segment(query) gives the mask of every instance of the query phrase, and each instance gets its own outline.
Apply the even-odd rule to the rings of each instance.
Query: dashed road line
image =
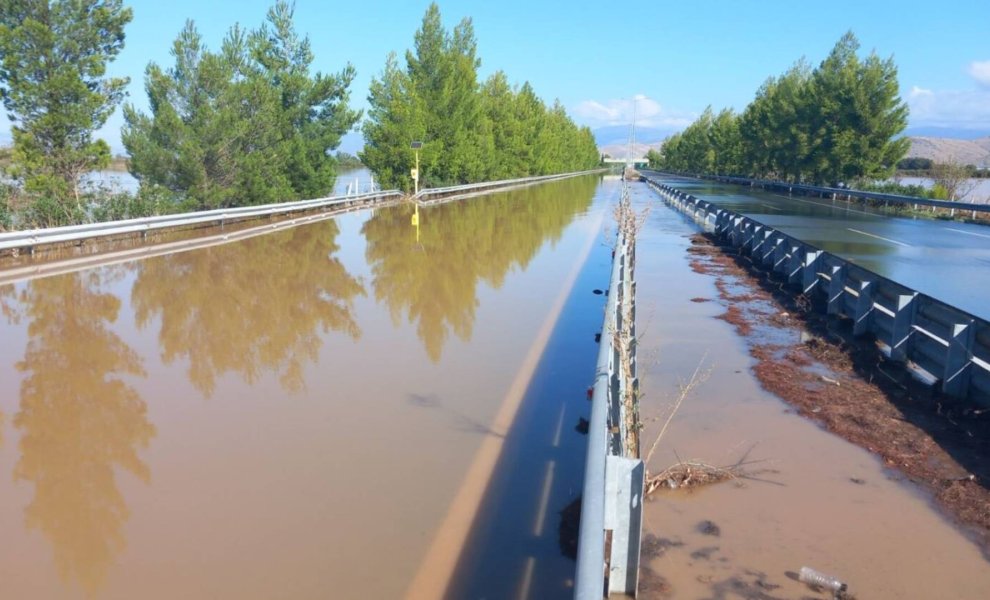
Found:
[[[911,247],[911,245],[909,244],[887,238],[869,233],[852,228],[847,228],[847,230],[856,233],[866,236],[878,239],[898,245],[905,247]]]
[[[838,207],[828,203],[811,201],[775,193],[772,195],[790,200],[809,204],[821,207],[834,209],[835,210],[840,210],[844,212],[852,212],[873,217],[880,218],[884,216],[847,207]]]
[[[990,235],[972,232],[953,228],[945,227],[944,229],[951,231],[965,234],[990,239]]]

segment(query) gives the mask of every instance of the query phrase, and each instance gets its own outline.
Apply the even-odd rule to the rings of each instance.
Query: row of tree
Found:
[[[411,171],[416,161],[409,145],[414,141],[424,142],[419,154],[420,183],[432,186],[556,173],[591,168],[601,161],[593,135],[588,127],[578,128],[558,101],[548,108],[527,83],[514,90],[504,72],[498,71],[481,84],[477,80],[480,63],[471,19],[465,18],[450,32],[443,27],[439,9],[435,3],[430,6],[414,39],[414,49],[406,51],[404,69],[394,53],[389,55],[382,75],[371,82],[369,97],[370,111],[363,127],[365,146],[360,159],[379,176],[384,185],[412,189]]]
[[[176,194],[194,209],[261,204],[327,195],[335,180],[335,159],[330,153],[361,116],[348,107],[349,87],[356,73],[349,64],[337,74],[309,73],[313,57],[308,38],[298,36],[293,27],[293,8],[281,0],[269,10],[266,23],[249,33],[236,26],[230,29],[218,52],[209,52],[191,20],[173,44],[174,68],[164,69],[151,62],[145,74],[151,112],[148,116],[129,104],[124,110],[123,143],[131,157],[130,170],[146,186],[160,186]]]
[[[45,226],[172,211],[260,204],[326,195],[332,190],[339,159],[331,153],[362,116],[348,106],[349,88],[356,73],[350,65],[330,75],[310,71],[314,57],[308,39],[294,31],[292,4],[279,0],[268,12],[266,22],[254,31],[233,26],[217,50],[210,50],[190,20],[173,43],[171,68],[149,63],[145,75],[149,112],[125,105],[122,141],[130,156],[129,171],[141,182],[138,194],[109,196],[82,185],[85,173],[106,168],[110,161],[109,146],[93,136],[122,101],[129,78],[106,77],[106,65],[119,54],[133,12],[118,0],[8,0],[0,3],[0,94],[13,126],[14,145],[6,171],[16,184],[0,182],[0,229],[10,227],[14,211],[21,226]],[[584,169],[598,164],[598,152],[590,129],[576,127],[558,102],[548,109],[528,84],[514,90],[501,71],[479,85],[477,47],[470,19],[465,19],[451,33],[444,29],[435,3],[427,11],[403,71],[392,54],[381,78],[373,81],[369,98],[371,110],[364,129],[368,145],[361,158],[386,185],[411,188],[412,141],[423,141],[420,183],[434,185]]]
[[[716,114],[709,107],[688,128],[665,141],[661,152],[654,151],[650,156],[652,167],[693,173],[745,175],[799,182],[834,184],[858,180],[874,180],[889,177],[908,150],[909,141],[900,135],[907,124],[908,108],[899,95],[896,67],[892,59],[880,59],[874,51],[864,59],[858,56],[859,42],[851,31],[838,41],[826,59],[814,70],[802,59],[781,76],[768,78],[741,115],[727,108]]]

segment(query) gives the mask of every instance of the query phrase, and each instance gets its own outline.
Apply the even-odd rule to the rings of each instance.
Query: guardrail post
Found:
[[[786,271],[788,283],[793,284],[800,284],[802,275],[803,255],[803,246],[796,244],[791,244],[787,261]]]
[[[787,246],[783,237],[777,236],[774,241],[774,248],[772,254],[772,270],[775,272],[781,272],[786,270]]]
[[[858,297],[855,308],[853,331],[853,336],[861,336],[872,330],[872,325],[873,303],[872,298],[873,282],[866,280],[859,283]]]
[[[891,329],[890,354],[891,360],[902,363],[907,360],[910,337],[913,332],[913,327],[917,303],[916,304],[917,293],[899,294],[896,299],[896,305]]]
[[[608,594],[619,593],[635,596],[637,591],[639,562],[640,558],[642,514],[642,496],[645,479],[645,467],[642,460],[609,455],[606,461],[606,479],[605,492],[607,501],[605,515],[605,529],[612,531],[608,586]]]
[[[742,245],[743,233],[742,229],[743,217],[733,216],[731,219],[731,228],[728,237],[733,246],[738,247]]]
[[[764,229],[763,225],[750,221],[750,229],[749,227],[750,234],[747,239],[746,249],[751,256],[755,257],[758,249],[762,244],[763,238],[762,233]]]
[[[808,295],[817,286],[819,279],[818,272],[824,252],[820,251],[806,251],[804,258],[801,274],[801,281],[803,293]]]
[[[759,259],[763,266],[772,265],[774,254],[776,250],[777,244],[781,241],[772,228],[768,228],[764,233],[761,252]]]
[[[837,314],[841,314],[843,306],[843,297],[845,290],[846,269],[844,264],[833,265],[828,268],[828,275],[830,279],[828,288],[827,305],[827,314],[832,315]]]
[[[717,209],[715,223],[715,232],[717,236],[721,237],[725,234],[728,224],[728,213],[722,209]]]
[[[945,371],[942,386],[943,392],[949,395],[960,397],[966,397],[971,377],[971,359],[975,333],[974,320],[971,319],[964,323],[950,325],[950,337],[946,357]]]

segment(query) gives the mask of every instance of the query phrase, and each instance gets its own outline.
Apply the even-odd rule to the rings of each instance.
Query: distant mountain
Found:
[[[909,137],[946,138],[960,140],[972,140],[985,137],[990,136],[990,128],[982,129],[965,129],[928,126],[930,127],[915,127],[906,129],[904,134]]]
[[[597,145],[600,147],[617,144],[627,144],[630,137],[630,124],[598,127],[592,131],[594,135]],[[678,130],[671,128],[658,128],[637,126],[635,130],[635,135],[636,141],[646,144],[660,142]]]
[[[963,164],[970,164],[983,167],[990,167],[990,135],[973,139],[956,139],[941,137],[910,137],[911,145],[907,155],[909,157],[926,158],[936,162],[946,163],[951,162]]]
[[[599,152],[613,158],[629,158],[629,145],[626,141],[622,143],[610,144],[599,147]],[[656,142],[648,144],[636,142],[633,146],[633,158],[641,158],[645,156],[650,149],[658,149],[662,146],[662,142]]]
[[[910,137],[911,145],[906,157],[926,158],[941,163],[952,162],[962,164],[971,164],[980,167],[990,167],[990,135],[971,139],[963,139],[943,137]],[[599,151],[614,158],[626,158],[629,152],[628,141],[628,127],[624,137],[611,143],[599,143]],[[662,145],[662,141],[649,142],[639,137],[639,131],[637,127],[637,142],[634,146],[635,157],[642,157],[651,149],[659,149]],[[596,138],[599,130],[595,130]]]

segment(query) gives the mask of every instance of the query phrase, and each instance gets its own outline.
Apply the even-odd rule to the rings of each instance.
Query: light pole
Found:
[[[415,152],[415,167],[411,171],[411,175],[414,181],[414,193],[418,194],[419,165],[418,151],[423,145],[423,141],[411,141],[411,147]]]

